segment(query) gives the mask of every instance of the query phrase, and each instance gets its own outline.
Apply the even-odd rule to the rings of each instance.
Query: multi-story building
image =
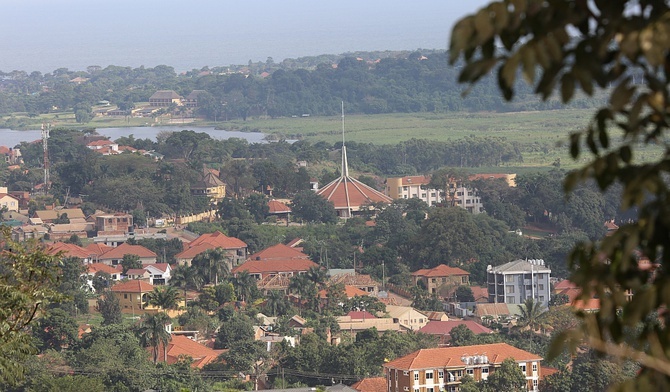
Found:
[[[505,359],[512,358],[518,365],[526,377],[528,391],[537,391],[539,381],[541,377],[540,361],[544,358],[504,343],[483,345],[423,349],[384,364],[384,368],[387,385],[387,392],[457,392],[462,378],[466,374],[478,381],[486,380],[489,375],[496,371]]]
[[[430,294],[438,294],[438,290],[442,287],[448,288],[450,287],[462,285],[469,285],[469,273],[462,269],[442,264],[431,269],[421,269],[412,273],[414,284],[417,285],[421,281]]]
[[[103,214],[95,216],[96,228],[99,232],[116,232],[125,233],[133,231],[133,216],[129,214],[119,213],[113,214]]]
[[[159,90],[152,95],[149,99],[149,103],[151,107],[168,107],[173,103],[180,107],[183,104],[182,101],[183,98],[173,90]]]
[[[519,259],[496,267],[490,266],[487,267],[487,278],[489,298],[489,302],[494,303],[519,304],[523,304],[526,299],[531,298],[547,307],[549,302],[551,293],[550,282],[550,278],[551,270],[544,265],[544,260],[539,259],[523,260]]]
[[[444,190],[436,189],[430,186],[431,176],[406,176],[404,177],[388,178],[386,182],[386,194],[394,199],[404,199],[417,198],[425,202],[430,206],[436,205],[445,202],[461,207],[472,213],[477,214],[484,211],[484,207],[480,197],[477,193],[476,190],[454,184],[450,185],[449,196],[445,195]]]

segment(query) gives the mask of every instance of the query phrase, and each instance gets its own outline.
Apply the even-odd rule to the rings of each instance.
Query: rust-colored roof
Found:
[[[542,379],[543,379],[556,373],[560,371],[557,368],[545,366],[541,366],[541,375]]]
[[[117,247],[110,250],[99,257],[101,259],[122,259],[124,255],[128,254],[140,256],[138,257],[142,258],[154,258],[158,256],[152,251],[140,245],[132,245],[124,243]]]
[[[107,146],[115,144],[117,143],[112,142],[114,141],[102,139],[104,140],[96,140],[88,143],[87,146]]]
[[[285,204],[277,200],[272,199],[268,203],[269,210],[269,214],[278,214],[289,213],[293,210]]]
[[[461,368],[466,365],[461,358],[467,356],[482,355],[486,355],[490,363],[498,365],[508,358],[512,358],[516,361],[540,361],[542,358],[534,354],[517,348],[505,343],[466,346],[425,349],[419,350],[413,353],[386,363],[383,367],[390,368],[408,370],[414,370],[436,368]]]
[[[129,293],[144,293],[153,291],[154,286],[144,281],[140,280],[133,280],[124,282],[114,285],[110,290],[114,292]]]
[[[460,325],[464,325],[475,334],[492,333],[492,330],[472,320],[456,320],[452,321],[430,321],[418,331],[420,332],[430,334],[445,335],[449,335],[452,329]]]
[[[280,243],[269,247],[265,249],[253,254],[249,256],[247,260],[262,260],[285,259],[309,259],[309,256],[297,249]]]
[[[185,336],[179,335],[172,335],[172,338],[167,346],[167,364],[173,364],[178,362],[181,355],[187,356],[193,359],[192,367],[197,368],[201,368],[217,359],[219,355],[226,350],[215,350],[194,341]],[[165,360],[162,344],[158,349],[159,355],[158,361],[161,362]],[[152,350],[150,347],[148,350]]]
[[[187,259],[193,259],[198,255],[208,250],[209,250],[218,248],[211,244],[205,243],[201,243],[201,244],[186,248],[181,252],[175,255],[176,260]]]
[[[55,255],[60,252],[66,257],[75,257],[85,259],[90,257],[90,253],[85,249],[79,246],[72,244],[61,242],[56,242],[47,248],[47,253],[51,255]]]
[[[470,275],[468,272],[456,267],[452,267],[442,264],[430,269],[421,269],[412,273],[413,276],[434,277],[446,277],[460,275]]]
[[[105,253],[112,249],[113,249],[113,247],[106,245],[102,243],[91,243],[85,247],[89,254],[93,255],[100,256]]]
[[[568,279],[564,279],[559,282],[554,286],[554,290],[555,292],[559,292],[565,289],[570,288],[577,288],[577,285],[569,280]]]
[[[427,176],[422,175],[418,176],[408,176],[402,177],[402,186],[417,185],[427,185],[429,184],[431,180],[431,176]]]
[[[367,311],[350,311],[350,312],[345,315],[348,316],[352,319],[374,319],[379,318]]]
[[[91,263],[93,264],[88,264],[86,265],[87,271],[89,274],[95,274],[98,272],[104,272],[110,274],[116,274],[122,272],[122,271],[114,267],[101,263]]]
[[[272,259],[270,260],[248,260],[242,264],[236,267],[232,271],[234,274],[242,271],[246,271],[250,273],[261,273],[259,274],[286,272],[292,272],[307,271],[312,267],[317,267],[319,265],[307,259]]]
[[[374,377],[372,378],[365,378],[355,383],[350,387],[360,392],[387,392],[387,380],[383,377]]]
[[[332,284],[336,284],[340,283],[346,286],[375,286],[379,284],[369,275],[365,274],[339,274],[331,277],[329,282]]]
[[[370,295],[367,292],[356,287],[355,286],[345,285],[345,293],[347,297],[348,298],[352,298],[356,296],[366,296]]]
[[[469,286],[472,291],[475,301],[476,302],[480,300],[484,300],[488,301],[488,289],[487,287],[475,286]]]
[[[213,246],[214,248],[219,247],[225,249],[233,249],[246,248],[248,244],[238,239],[233,237],[229,237],[219,231],[215,231],[217,232],[203,234],[187,245],[190,247],[193,247],[197,245],[203,244],[208,244]]]
[[[333,181],[317,191],[317,194],[334,204],[335,209],[347,209],[349,205],[353,209],[357,210],[364,206],[379,202],[389,204],[393,201],[390,197],[353,178],[343,176]],[[349,202],[347,204],[347,194]]]
[[[598,311],[600,308],[600,300],[597,298],[590,298],[592,299],[584,300],[578,299],[573,301],[572,304],[573,308],[584,311],[589,312]]]

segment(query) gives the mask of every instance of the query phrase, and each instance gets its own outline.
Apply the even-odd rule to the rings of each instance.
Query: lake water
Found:
[[[111,128],[98,128],[97,133],[107,136],[114,141],[120,137],[132,135],[137,139],[143,139],[148,138],[155,141],[158,134],[163,131],[174,132],[178,132],[185,129],[197,132],[204,132],[208,134],[213,138],[218,139],[236,138],[245,139],[250,143],[266,143],[265,138],[266,134],[258,132],[245,132],[218,130],[213,127],[182,127],[158,126],[154,127],[133,127]],[[29,142],[41,139],[41,130],[30,130],[20,131],[0,128],[0,146],[4,146],[13,147],[24,141]]]

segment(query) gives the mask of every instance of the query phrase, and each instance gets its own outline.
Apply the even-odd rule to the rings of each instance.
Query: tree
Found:
[[[102,325],[122,324],[123,318],[120,305],[119,300],[112,292],[108,290],[101,295],[97,302],[98,311],[102,314],[103,320]]]
[[[145,314],[141,321],[138,331],[139,339],[143,347],[152,347],[153,359],[154,364],[157,363],[159,356],[159,348],[162,344],[164,351],[164,360],[167,361],[167,345],[171,339],[171,335],[166,329],[166,325],[171,324],[171,318],[166,314],[162,312],[154,314]]]
[[[484,383],[484,390],[487,392],[501,391],[516,392],[523,392],[527,391],[527,382],[525,376],[518,365],[513,358],[507,358],[502,362],[501,366],[492,373]]]
[[[456,288],[455,292],[455,296],[457,300],[457,301],[464,302],[474,302],[475,300],[474,295],[472,290],[469,286],[465,286],[461,285]]]
[[[277,290],[270,290],[266,295],[266,301],[263,307],[266,312],[271,316],[279,316],[286,315],[291,308],[290,302],[288,300],[284,292]]]
[[[75,320],[68,313],[61,309],[56,308],[49,310],[47,314],[38,320],[33,327],[33,336],[39,340],[42,351],[49,349],[60,350],[73,344],[78,341],[78,326]]]
[[[130,254],[124,254],[122,261],[121,259],[121,263],[123,270],[123,275],[127,274],[128,270],[133,269],[139,269],[143,266],[138,255]]]
[[[519,306],[520,311],[517,326],[524,328],[528,328],[532,331],[536,331],[546,325],[544,321],[546,309],[543,304],[531,298],[527,298],[522,305]]]
[[[59,259],[46,253],[43,247],[34,242],[18,243],[11,240],[11,231],[6,227],[0,230],[0,241],[5,243],[4,249],[0,253],[0,381],[15,383],[22,379],[24,374],[23,360],[35,353],[36,349],[30,336],[27,331],[39,311],[44,311],[48,303],[62,300],[63,296],[56,289],[59,278]]]
[[[258,193],[253,193],[248,197],[244,199],[244,204],[254,220],[259,224],[263,222],[269,211],[268,199],[264,194]]]
[[[179,294],[176,288],[171,286],[163,286],[161,287],[154,287],[153,291],[147,294],[147,300],[146,304],[156,306],[162,309],[176,309],[178,305]]]
[[[333,223],[337,222],[337,214],[332,203],[331,203],[324,198],[309,190],[305,190],[296,194],[291,203],[291,208],[293,213],[296,218],[309,222]]]
[[[220,349],[231,348],[234,343],[241,342],[248,342],[253,341],[254,337],[253,326],[252,322],[248,317],[238,314],[237,314],[222,323],[217,334],[215,344],[215,348]]]
[[[219,248],[209,249],[199,254],[192,260],[192,264],[199,273],[207,277],[207,283],[218,285],[218,277],[229,273],[229,262],[230,258],[226,250]]]
[[[570,260],[572,279],[582,290],[582,298],[587,299],[596,294],[600,299],[600,311],[594,314],[580,314],[584,327],[566,332],[559,337],[550,353],[553,358],[566,344],[574,350],[582,342],[601,352],[621,358],[630,358],[640,363],[644,369],[627,385],[632,389],[662,389],[670,386],[670,361],[663,353],[670,344],[670,332],[658,323],[652,323],[658,310],[667,308],[667,300],[659,294],[670,288],[670,277],[639,267],[639,254],[664,266],[669,262],[667,235],[670,230],[669,207],[667,151],[653,159],[641,162],[635,154],[643,148],[664,138],[669,126],[666,120],[670,108],[666,103],[668,83],[667,58],[669,44],[668,25],[670,6],[664,1],[615,0],[603,2],[556,0],[541,2],[492,3],[475,15],[467,16],[454,26],[450,46],[450,60],[453,64],[461,57],[465,62],[458,81],[474,83],[497,67],[498,85],[507,101],[512,98],[517,87],[515,81],[518,67],[527,81],[535,85],[536,93],[546,100],[554,91],[560,91],[562,102],[570,102],[579,88],[588,95],[593,95],[596,86],[609,94],[609,102],[596,111],[587,129],[570,134],[570,152],[573,158],[580,158],[585,147],[591,157],[583,167],[570,173],[565,180],[565,190],[573,190],[579,182],[592,179],[602,191],[621,184],[621,208],[625,211],[637,206],[637,216],[601,241],[577,243]],[[636,341],[654,344],[639,344],[624,340],[624,327],[641,323],[648,328],[640,328]]]

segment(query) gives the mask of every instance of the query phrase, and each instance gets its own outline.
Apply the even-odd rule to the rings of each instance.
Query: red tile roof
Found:
[[[417,185],[427,185],[429,184],[431,180],[431,176],[427,176],[422,175],[418,176],[408,176],[402,177],[402,186]]]
[[[238,239],[233,237],[229,237],[219,231],[215,231],[217,232],[211,233],[203,234],[199,237],[190,243],[189,242],[189,247],[191,247],[205,243],[208,244],[225,249],[233,249],[246,248],[248,244]]]
[[[181,252],[175,255],[175,259],[193,259],[198,255],[208,250],[215,249],[218,247],[208,243],[202,243],[197,245],[189,247],[185,249]]]
[[[149,292],[153,291],[154,286],[144,281],[138,280],[132,280],[124,282],[114,285],[110,290],[114,292],[131,293],[142,293]]]
[[[470,275],[468,272],[456,267],[452,267],[442,264],[430,269],[421,269],[412,273],[413,276],[436,277],[444,277],[460,275]]]
[[[106,140],[102,139],[104,140],[99,140],[93,141],[88,143],[87,146],[108,146],[116,143],[110,140]]]
[[[192,368],[201,368],[210,363],[217,360],[218,356],[224,352],[224,350],[215,350],[194,341],[185,336],[179,335],[172,335],[172,339],[167,346],[167,364],[173,364],[178,362],[181,355],[193,358]],[[158,361],[160,362],[164,361],[164,351],[162,345],[158,349],[159,355]],[[150,347],[148,350],[152,350]]]
[[[352,298],[358,296],[369,296],[368,292],[367,292],[356,287],[355,286],[345,285],[345,293],[347,297],[348,298]]]
[[[554,292],[559,292],[564,289],[571,288],[577,288],[577,285],[569,280],[568,279],[564,279],[556,284],[554,287]]]
[[[128,254],[140,256],[138,257],[142,258],[154,258],[158,256],[152,251],[140,245],[132,245],[124,243],[117,247],[110,250],[105,253],[98,258],[103,259],[122,259],[124,255]]]
[[[88,245],[85,248],[89,253],[90,254],[94,255],[99,256],[114,248],[101,243],[92,243]]]
[[[145,269],[151,266],[159,270],[159,271],[166,272],[169,266],[169,264],[167,263],[151,263],[153,264],[148,264],[144,265],[144,267]]]
[[[383,377],[375,377],[373,378],[365,378],[355,383],[350,387],[360,392],[387,392],[387,380]]]
[[[349,316],[352,319],[374,319],[379,318],[367,311],[351,311],[345,316]]]
[[[488,289],[487,287],[475,286],[470,286],[471,289],[475,300],[475,302],[482,300],[484,300],[488,301]]]
[[[540,361],[542,358],[534,354],[517,348],[505,343],[490,344],[467,346],[423,349],[384,364],[384,367],[397,369],[412,370],[435,368],[443,368],[464,367],[465,364],[461,358],[465,356],[480,355],[486,355],[490,363],[495,364],[500,364],[506,359],[511,357],[516,361]]]
[[[342,177],[333,181],[317,191],[316,193],[332,203],[336,209],[345,209],[349,206],[354,209],[359,209],[364,206],[379,202],[389,204],[393,201],[390,197],[353,178],[347,177]]]
[[[289,213],[293,210],[285,204],[279,201],[273,199],[268,202],[269,209],[269,213],[272,214],[276,214]]]
[[[233,269],[232,272],[234,274],[242,271],[246,271],[250,273],[257,273],[264,274],[271,273],[308,271],[312,267],[317,267],[319,265],[307,259],[273,259],[271,260],[249,260],[238,266]]]
[[[55,255],[60,252],[66,257],[77,257],[83,259],[89,258],[91,254],[85,249],[79,246],[72,244],[61,242],[56,242],[47,248],[47,253],[51,255]]]
[[[90,264],[87,264],[86,267],[88,273],[91,274],[95,274],[98,272],[104,272],[110,274],[116,274],[122,272],[122,270],[116,268],[102,263],[94,263]]]
[[[308,255],[295,248],[282,244],[277,244],[260,251],[249,256],[247,260],[262,260],[285,259],[309,259]]]
[[[492,333],[492,330],[474,321],[468,320],[456,320],[452,321],[430,321],[418,331],[426,334],[449,335],[452,329],[460,325],[464,325],[475,334]]]

